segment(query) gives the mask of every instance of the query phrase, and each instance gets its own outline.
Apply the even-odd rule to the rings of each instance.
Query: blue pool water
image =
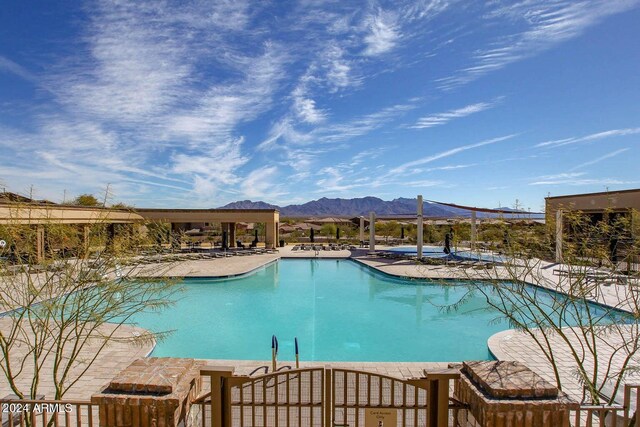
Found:
[[[440,246],[423,246],[423,256],[433,258],[444,258],[448,256],[463,260],[470,260],[475,261],[479,260],[499,263],[505,261],[503,256],[468,250],[452,250],[452,254],[448,255],[444,253],[444,247]],[[401,253],[403,254],[417,256],[417,246],[399,246],[388,250],[388,251]]]
[[[447,312],[439,307],[456,302],[467,290],[466,286],[438,285],[430,282],[403,280],[389,277],[349,260],[281,260],[251,274],[236,279],[187,279],[175,305],[159,313],[146,313],[135,319],[139,325],[152,330],[176,330],[167,339],[157,344],[152,356],[164,356],[229,359],[271,359],[271,336],[276,333],[280,343],[280,360],[292,360],[294,356],[293,337],[299,338],[301,360],[334,361],[457,361],[490,358],[487,348],[487,339],[493,334],[509,327],[504,323],[494,323],[497,314],[483,310],[486,304],[480,296],[471,298],[457,311]]]

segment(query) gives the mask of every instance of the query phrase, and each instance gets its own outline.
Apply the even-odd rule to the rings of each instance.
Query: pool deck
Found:
[[[144,357],[150,353],[153,348],[152,343],[146,343],[141,345],[123,341],[137,334],[143,333],[144,329],[123,324],[115,336],[122,339],[111,341],[108,345],[98,356],[95,362],[87,373],[80,378],[77,383],[70,387],[64,399],[88,400],[92,394],[102,389],[119,372],[134,360]],[[40,370],[41,377],[38,393],[44,394],[47,399],[53,399],[56,390],[50,380],[53,370],[53,359],[49,356]],[[28,393],[33,375],[33,364],[28,358],[24,370],[16,379],[17,386],[24,393]],[[10,358],[14,371],[25,356],[25,348],[16,345],[12,350]],[[100,343],[95,340],[88,343],[76,360],[86,360],[96,352]],[[0,398],[13,393],[4,375],[0,375]],[[81,362],[72,371],[70,378],[74,379],[83,366]],[[10,327],[6,319],[0,318],[0,328],[6,330]]]
[[[145,276],[176,277],[216,277],[220,278],[244,275],[261,268],[279,259],[281,254],[260,254],[241,256],[233,256],[222,258],[183,261],[166,264],[149,264],[140,268],[138,274]]]
[[[500,278],[513,277],[498,269],[478,271],[447,266],[436,266],[422,265],[410,260],[393,260],[370,255],[368,249],[332,251],[293,251],[291,246],[285,246],[273,254],[261,254],[202,260],[192,260],[175,263],[153,264],[146,265],[139,270],[142,275],[151,275],[179,277],[228,277],[246,274],[263,267],[281,258],[352,259],[357,262],[393,276],[437,280],[441,279]],[[98,360],[94,367],[71,390],[67,398],[87,399],[91,394],[100,390],[115,374],[138,358],[143,357],[153,349],[150,345],[138,347],[115,342]],[[488,341],[489,350],[500,360],[515,360],[523,362],[548,380],[555,381],[550,365],[531,338],[517,331],[507,330],[494,335]],[[302,362],[300,366],[330,366],[371,371],[386,375],[405,378],[422,376],[422,370],[446,367],[447,362]],[[561,269],[563,265],[541,262],[535,272],[535,277],[521,276],[527,281],[553,290],[562,289],[562,278],[553,274],[555,269]],[[578,400],[581,396],[581,389],[574,376],[574,367],[571,357],[566,354],[560,356],[561,375],[567,391]],[[237,374],[247,374],[257,367],[270,364],[270,361],[224,360],[207,360],[208,365],[235,366]],[[627,288],[623,285],[601,286],[594,300],[610,305],[619,305],[621,296]],[[5,379],[0,384],[0,396],[11,393]],[[52,395],[51,390],[43,389],[49,399]],[[282,361],[278,366],[289,365],[293,362]],[[561,349],[564,344],[557,342],[557,348]],[[640,383],[640,377],[632,379]],[[378,251],[386,247],[376,247]]]

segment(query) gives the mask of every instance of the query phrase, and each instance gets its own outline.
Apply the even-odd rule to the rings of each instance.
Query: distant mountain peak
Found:
[[[261,201],[241,200],[243,201],[238,201],[230,203],[219,208],[221,209],[280,209],[278,206]]]
[[[363,215],[367,217],[371,211],[380,216],[407,215],[415,215],[417,211],[417,202],[415,198],[397,198],[390,201],[386,201],[374,196],[368,196],[357,198],[348,199],[340,198],[330,198],[324,197],[301,204],[279,206],[260,201],[245,200],[233,202],[221,207],[225,209],[278,209],[281,215],[287,217],[327,217],[332,216],[349,217]],[[424,202],[424,216],[449,218],[456,217],[467,217],[471,216],[471,211],[462,208],[447,206],[429,202]],[[529,213],[525,211],[509,208],[498,208],[498,209],[512,212],[516,214]],[[478,212],[478,217],[494,217],[499,216],[491,213]]]

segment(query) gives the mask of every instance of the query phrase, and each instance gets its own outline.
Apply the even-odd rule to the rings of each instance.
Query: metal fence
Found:
[[[459,374],[439,373],[424,378],[404,380],[374,373],[355,370],[319,367],[313,368],[286,370],[254,377],[234,376],[231,368],[206,368],[201,371],[202,376],[209,378],[209,390],[193,403],[200,408],[200,422],[202,427],[328,427],[341,426],[362,427],[369,425],[372,417],[380,418],[382,425],[396,427],[415,427],[427,425],[434,427],[449,427],[450,410],[457,410],[458,406],[449,402],[449,381]]]
[[[99,409],[97,405],[93,405],[88,401],[32,400],[0,399],[0,410],[2,413],[2,427],[11,427],[15,426],[28,427],[43,427],[47,426],[62,427],[79,427],[86,426],[90,427],[99,425]]]
[[[626,384],[624,387],[623,404],[605,405],[581,405],[579,409],[574,412],[572,422],[574,427],[640,427],[640,421],[636,416],[636,412],[640,404],[640,385],[636,385]]]

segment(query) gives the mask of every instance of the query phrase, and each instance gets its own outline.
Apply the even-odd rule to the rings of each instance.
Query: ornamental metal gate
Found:
[[[202,374],[210,377],[213,391],[207,400],[201,399],[195,402],[202,405],[202,427],[336,427],[340,426],[359,427],[440,427],[448,425],[449,394],[449,376],[444,383],[441,378],[429,379],[424,378],[403,380],[371,372],[333,368],[306,368],[286,370],[253,377],[233,375],[231,371],[224,372],[208,370]]]
[[[374,373],[343,369],[331,369],[331,387],[333,424],[354,427],[364,427],[366,418],[374,409],[391,409],[396,411],[396,425],[390,427],[412,427],[425,426],[427,417],[427,397],[426,380],[403,380]]]
[[[268,374],[257,377],[229,377],[226,383],[225,390],[226,413],[224,417],[229,417],[227,425],[235,427],[244,426],[267,427],[322,427],[326,425],[325,420],[326,397],[325,392],[325,370],[321,368],[309,368],[284,371]]]

